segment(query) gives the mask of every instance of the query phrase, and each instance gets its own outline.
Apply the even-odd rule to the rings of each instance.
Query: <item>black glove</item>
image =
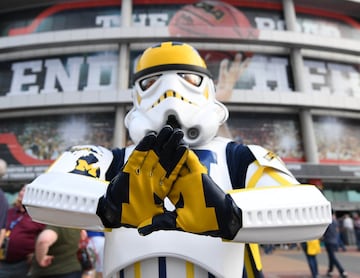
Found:
[[[99,215],[105,227],[118,227],[122,226],[131,227],[138,227],[138,225],[147,219],[151,219],[154,215],[164,213],[163,205],[164,199],[170,190],[187,156],[188,148],[184,143],[182,139],[184,134],[181,130],[167,126],[162,129],[158,135],[151,133],[143,138],[141,142],[138,144],[121,171],[110,183],[104,196],[100,198],[97,210],[97,215]]]
[[[179,174],[179,176],[168,195],[169,198],[176,207],[176,211],[166,211],[165,213],[154,216],[151,222],[141,224],[138,228],[139,234],[146,235],[158,230],[180,230],[197,234],[207,235],[232,240],[236,235],[242,224],[242,214],[240,208],[237,207],[230,195],[225,193],[210,177],[207,173],[207,169],[203,166],[193,151],[189,150],[187,159]]]

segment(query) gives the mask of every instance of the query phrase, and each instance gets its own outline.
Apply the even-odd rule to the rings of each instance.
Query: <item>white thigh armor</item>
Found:
[[[133,264],[140,261],[138,267],[144,277],[158,277],[159,268],[157,260],[151,267],[151,271],[143,272],[150,267],[142,262],[147,259],[162,257],[166,257],[166,269],[167,277],[171,278],[182,277],[187,277],[189,276],[179,274],[190,270],[187,264],[192,263],[199,273],[205,273],[209,272],[218,277],[242,277],[243,269],[243,251],[244,245],[240,243],[229,242],[225,242],[218,238],[214,238],[207,236],[200,236],[192,234],[175,231],[158,231],[144,237],[140,236],[135,229],[120,228],[106,234],[106,249],[104,261],[104,268],[106,277],[114,274],[123,269],[129,272],[135,271]],[[124,275],[126,277],[136,277]],[[194,275],[194,277],[203,277]]]

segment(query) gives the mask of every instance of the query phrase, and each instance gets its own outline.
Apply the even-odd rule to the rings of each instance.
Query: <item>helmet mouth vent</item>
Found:
[[[177,119],[175,115],[169,115],[167,120],[166,124],[171,126],[171,127],[175,129],[176,128],[182,129],[181,128],[181,126]]]

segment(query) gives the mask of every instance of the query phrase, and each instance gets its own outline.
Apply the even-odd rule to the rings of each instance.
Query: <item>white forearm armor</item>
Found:
[[[230,194],[238,206],[242,211],[242,227],[239,231],[234,240],[242,242],[272,243],[291,242],[298,242],[313,238],[320,238],[331,221],[331,204],[323,195],[318,188],[312,185],[301,185],[288,170],[282,160],[273,153],[257,145],[248,145],[249,148],[256,159],[248,168],[246,179],[246,189],[230,191]]]
[[[234,239],[234,241],[244,242],[271,243],[298,242],[321,237],[329,223],[329,217],[331,217],[331,208],[330,204],[316,187],[311,185],[296,185],[284,187],[251,189],[249,190],[239,190],[231,192],[230,194],[242,212],[242,227]]]
[[[242,227],[234,240],[244,242],[272,243],[301,241],[311,238],[320,237],[326,228],[331,218],[331,208],[330,204],[316,187],[311,185],[299,185],[297,181],[286,168],[280,159],[266,158],[268,151],[258,146],[249,146],[257,160],[249,166],[247,178],[247,189],[230,191],[231,185],[222,186],[224,190],[228,191],[242,212]],[[69,164],[68,156],[75,154],[67,151],[46,173],[40,176],[27,186],[24,202],[32,218],[40,222],[62,226],[75,227],[96,230],[105,229],[96,213],[98,199],[106,192],[107,183],[102,175],[99,179],[76,174],[60,172],[59,169],[72,169],[77,166]],[[218,154],[218,165],[213,165],[212,173],[224,173],[228,169],[223,169],[220,165],[227,165],[220,160],[227,159],[221,150]],[[100,147],[95,153],[111,158],[111,152]],[[213,179],[220,184],[230,180],[223,177],[227,175],[218,175]],[[222,140],[211,143],[213,149],[223,148]],[[100,169],[108,167],[111,161],[106,160],[105,165],[101,165]],[[257,175],[262,167],[261,175]],[[254,185],[250,184],[255,181]]]

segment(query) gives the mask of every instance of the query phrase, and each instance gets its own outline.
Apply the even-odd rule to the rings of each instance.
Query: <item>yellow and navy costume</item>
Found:
[[[104,277],[110,277],[119,273],[121,278],[184,278],[220,277],[225,278],[247,277],[252,278],[262,277],[262,267],[257,243],[267,242],[272,243],[302,241],[312,238],[319,238],[331,220],[330,204],[314,186],[296,186],[300,184],[275,154],[259,146],[242,144],[217,136],[219,128],[228,119],[228,109],[215,98],[215,88],[211,75],[199,54],[192,46],[179,42],[163,42],[148,48],[139,59],[134,77],[133,107],[126,116],[125,123],[134,146],[109,150],[99,146],[76,146],[69,149],[44,173],[27,186],[23,202],[32,218],[40,222],[61,226],[75,227],[93,230],[106,230],[105,236]]]
[[[262,268],[258,246],[257,244],[245,244],[227,242],[223,243],[221,239],[205,237],[196,235],[188,235],[181,244],[188,245],[184,247],[184,252],[181,257],[189,256],[186,258],[178,258],[171,254],[171,250],[175,244],[171,241],[181,241],[180,234],[171,238],[167,238],[168,250],[163,250],[163,246],[159,248],[163,255],[159,256],[139,254],[139,261],[125,265],[124,269],[116,269],[117,266],[109,266],[114,271],[119,273],[121,277],[148,277],[149,273],[156,273],[153,277],[165,278],[166,277],[184,277],[188,278],[205,277],[220,277],[210,271],[213,266],[209,265],[210,269],[206,269],[202,261],[200,266],[197,262],[200,258],[190,257],[197,252],[191,252],[192,248],[197,248],[197,245],[206,248],[201,252],[210,253],[212,257],[220,259],[218,256],[222,255],[224,251],[217,249],[224,245],[227,249],[231,244],[231,257],[227,256],[227,266],[235,268],[239,265],[243,265],[242,261],[244,256],[246,269],[241,274],[245,277],[263,277]],[[270,184],[275,185],[279,185],[280,177],[284,185],[294,184],[296,181],[293,177],[284,175],[273,168],[269,167],[260,166],[254,154],[248,146],[234,142],[224,138],[216,137],[210,142],[202,146],[193,148],[200,160],[207,168],[211,177],[226,190],[245,188],[250,185],[259,187],[269,185],[270,179],[274,180]],[[113,150],[114,159],[106,175],[107,180],[111,180],[120,170],[133,147],[118,149]],[[113,233],[121,232],[122,236],[116,236],[117,245],[125,247],[121,242],[124,237],[127,241],[126,245],[130,248],[129,244],[129,239],[138,237],[136,230],[131,231],[124,229],[120,229],[120,231],[113,230]],[[157,245],[156,240],[165,240],[161,237],[149,238],[140,238],[147,243],[140,241],[139,244],[152,245]],[[258,171],[269,172],[268,178],[261,182],[258,182]],[[128,253],[120,248],[118,249],[124,255],[107,253],[106,256],[119,258],[126,257]],[[253,175],[251,177],[248,171],[250,164]],[[115,239],[107,241],[109,245],[114,244]],[[206,240],[204,244],[194,243],[194,242]],[[124,236],[125,233],[133,233],[133,236]],[[213,247],[209,246],[212,241],[217,243]],[[151,251],[156,253],[156,247]],[[107,236],[111,237],[115,235],[108,234]],[[277,159],[275,155],[271,158]],[[187,248],[190,252],[186,253]]]

